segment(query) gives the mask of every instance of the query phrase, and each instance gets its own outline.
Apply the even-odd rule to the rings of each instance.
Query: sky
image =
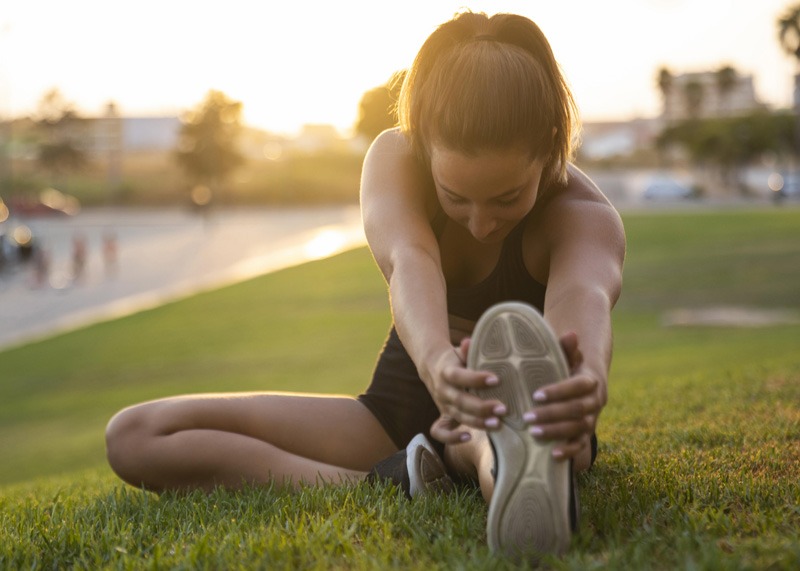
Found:
[[[462,10],[520,13],[536,21],[547,36],[573,90],[584,121],[615,120],[657,116],[661,101],[655,80],[658,68],[665,65],[675,73],[714,70],[726,64],[754,77],[757,96],[771,107],[789,107],[795,63],[779,48],[776,19],[797,0],[398,0],[214,0],[0,0],[0,119],[31,114],[46,91],[56,87],[83,115],[101,115],[107,103],[114,100],[123,116],[175,115],[197,106],[211,88],[242,102],[245,123],[274,132],[296,133],[304,123],[328,123],[347,133],[356,122],[360,98],[365,92],[386,82],[393,72],[409,66],[422,42],[437,26]]]

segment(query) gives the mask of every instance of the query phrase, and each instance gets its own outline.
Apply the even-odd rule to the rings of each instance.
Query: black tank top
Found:
[[[522,241],[526,219],[522,219],[512,230],[504,240],[497,265],[485,279],[477,284],[469,287],[454,287],[447,283],[447,293],[448,313],[475,322],[488,308],[497,303],[505,301],[519,301],[527,303],[543,311],[546,286],[531,277],[524,263]],[[433,222],[434,231],[438,239],[447,220],[445,214],[440,210]]]

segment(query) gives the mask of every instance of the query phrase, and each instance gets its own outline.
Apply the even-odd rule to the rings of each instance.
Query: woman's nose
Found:
[[[472,236],[478,240],[485,239],[496,228],[496,224],[495,220],[484,212],[478,211],[473,211],[468,222],[468,227]]]

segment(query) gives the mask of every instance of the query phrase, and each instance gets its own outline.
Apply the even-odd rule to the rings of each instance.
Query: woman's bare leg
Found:
[[[270,393],[236,393],[176,397],[148,402],[125,409],[111,419],[106,432],[108,458],[112,467],[124,481],[156,491],[171,489],[210,489],[216,486],[239,487],[246,483],[253,484],[273,482],[291,485],[322,482],[335,483],[360,478],[377,462],[395,452],[396,447],[372,414],[354,398]]]

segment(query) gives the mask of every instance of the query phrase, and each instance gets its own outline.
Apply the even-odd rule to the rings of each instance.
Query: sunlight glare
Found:
[[[198,185],[193,187],[191,191],[191,199],[193,203],[197,206],[207,206],[211,202],[213,195],[211,189],[204,185]]]
[[[281,144],[277,142],[269,142],[264,145],[263,150],[263,154],[265,158],[271,161],[279,160],[283,152],[283,148]]]
[[[783,189],[784,183],[784,178],[778,173],[774,172],[769,175],[768,180],[768,186],[772,192],[778,192]]]
[[[185,26],[185,3],[142,0],[124,9],[125,26],[118,26],[119,15],[101,0],[74,0],[70,2],[47,1],[47,18],[41,18],[41,2],[11,2],[0,17],[0,52],[16,55],[0,59],[0,113],[32,114],[44,91],[57,86],[82,114],[92,115],[114,99],[123,115],[178,114],[197,105],[209,87],[217,88],[241,103],[244,123],[276,133],[297,134],[305,124],[332,124],[343,132],[353,129],[363,93],[385,83],[393,73],[410,65],[419,47],[435,27],[466,7],[476,11],[520,13],[535,20],[546,34],[574,92],[584,119],[619,119],[658,114],[661,103],[654,75],[661,64],[678,73],[715,68],[726,62],[755,77],[757,92],[770,105],[791,106],[793,61],[781,51],[775,32],[776,18],[788,0],[741,1],[711,0],[700,2],[665,0],[559,3],[524,0],[444,0],[437,2],[410,0],[400,8],[392,2],[254,2],[231,0],[222,14],[213,3],[194,3],[191,26]],[[98,14],[97,21],[75,21],[75,14]],[[138,70],[148,61],[146,75]],[[137,41],[144,31],[148,41]],[[213,34],[215,41],[202,41]]]
[[[54,210],[60,211],[70,215],[76,215],[80,210],[80,203],[75,197],[67,195],[53,188],[45,188],[40,194],[40,200],[43,205]]]
[[[341,251],[345,246],[347,242],[345,234],[339,230],[328,228],[323,228],[314,235],[304,246],[304,253],[310,260],[325,258]]]
[[[20,225],[14,229],[13,234],[13,238],[16,243],[21,246],[26,246],[30,244],[32,240],[32,232],[28,226]]]

